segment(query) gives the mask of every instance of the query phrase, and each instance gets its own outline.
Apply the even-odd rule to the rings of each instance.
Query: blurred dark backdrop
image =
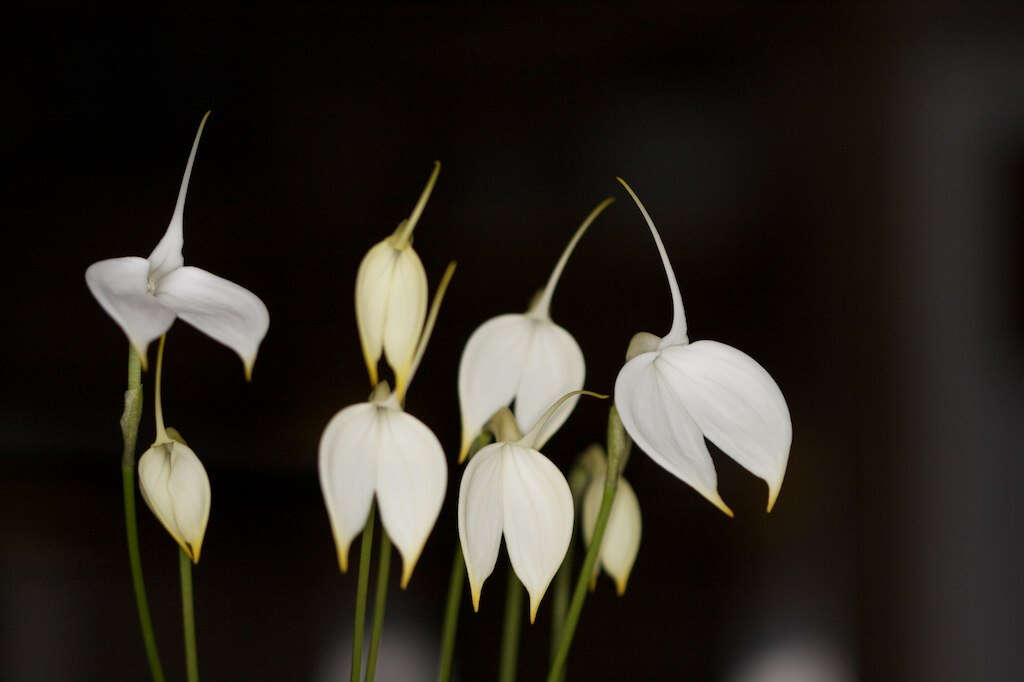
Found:
[[[605,195],[620,198],[579,245],[554,298],[553,317],[575,335],[587,357],[587,388],[609,392],[632,332],[668,330],[671,303],[655,248],[639,214],[612,179],[621,174],[638,190],[662,231],[686,300],[691,339],[717,339],[751,353],[773,374],[789,400],[796,436],[777,510],[764,515],[765,486],[716,451],[722,494],[737,513],[732,521],[637,452],[627,470],[644,512],[644,539],[628,592],[618,599],[605,578],[588,601],[570,661],[571,679],[725,680],[729,682],[1018,679],[1022,670],[1020,514],[1024,244],[1024,13],[911,5],[755,8],[695,3],[642,8],[519,6],[481,11],[413,4],[345,11],[309,4],[271,11],[194,9],[155,14],[52,6],[8,15],[0,151],[6,160],[3,374],[1,393],[0,679],[9,680],[139,680],[146,674],[130,586],[121,515],[118,431],[127,343],[84,286],[84,268],[105,257],[148,254],[166,228],[195,126],[206,109],[213,110],[197,160],[185,213],[186,261],[243,284],[265,299],[273,321],[249,385],[234,354],[179,322],[169,338],[164,399],[169,421],[184,432],[211,472],[213,508],[197,580],[200,665],[206,680],[334,680],[347,678],[355,575],[339,575],[316,475],[316,442],[333,412],[368,395],[351,305],[355,270],[365,251],[408,213],[435,158],[445,165],[415,241],[433,287],[449,258],[460,263],[430,348],[406,405],[454,452],[458,436],[456,365],[467,334],[491,315],[523,310],[580,220]],[[448,499],[407,592],[392,586],[378,679],[433,680],[443,598],[454,542],[458,468],[452,465]],[[162,655],[172,680],[183,677],[175,548],[144,506],[140,510],[143,556]],[[491,679],[496,667],[506,561],[503,555],[475,616],[464,599],[458,653],[460,680]],[[607,405],[586,400],[546,450],[562,467],[602,432]],[[546,666],[549,599],[522,640],[521,679],[540,679]],[[148,444],[154,426],[148,408],[139,443]]]

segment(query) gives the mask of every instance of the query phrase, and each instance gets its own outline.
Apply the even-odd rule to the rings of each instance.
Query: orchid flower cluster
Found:
[[[552,627],[561,637],[548,680],[559,680],[588,583],[592,590],[602,567],[623,595],[639,550],[642,528],[639,497],[623,476],[631,440],[653,460],[729,516],[733,514],[719,494],[707,439],[768,485],[768,512],[778,500],[793,434],[788,407],[775,381],[755,360],[731,346],[707,340],[690,343],[680,289],[659,232],[640,199],[624,180],[619,179],[649,227],[668,281],[673,317],[667,335],[634,334],[615,382],[607,445],[592,444],[578,457],[569,479],[545,453],[547,442],[569,418],[581,394],[607,398],[584,389],[585,358],[573,335],[551,319],[550,310],[556,287],[577,243],[614,199],[602,200],[571,237],[546,283],[525,312],[500,315],[484,322],[469,337],[459,363],[457,382],[462,431],[455,462],[463,464],[457,502],[458,542],[447,616],[440,679],[448,680],[463,575],[468,577],[474,610],[479,609],[483,585],[494,571],[503,538],[512,571],[528,594],[531,624],[555,575],[573,566],[567,556],[575,536],[588,548],[571,611]],[[319,442],[319,477],[340,571],[347,572],[351,542],[363,533],[353,657],[353,680],[359,680],[366,583],[375,508],[383,530],[374,629],[366,679],[373,679],[392,542],[402,558],[401,586],[405,589],[441,511],[449,483],[448,456],[431,428],[404,410],[405,398],[424,355],[456,264],[448,264],[428,310],[426,269],[412,245],[414,232],[437,182],[441,164],[437,162],[410,215],[365,254],[355,278],[356,328],[369,378],[369,399],[343,408],[328,422]],[[192,147],[170,225],[149,258],[117,258],[93,264],[85,273],[89,290],[127,335],[134,357],[146,368],[146,347],[159,337],[155,397],[157,439],[138,461],[139,486],[145,502],[191,562],[198,562],[210,509],[210,483],[202,463],[175,430],[164,426],[160,388],[165,333],[179,317],[239,354],[248,377],[270,320],[265,305],[247,289],[183,263],[182,210],[205,115]],[[139,566],[136,585],[141,618],[145,601]],[[130,552],[135,518],[126,494]],[[154,646],[150,661],[154,679],[162,679]],[[392,381],[382,375],[382,360]]]

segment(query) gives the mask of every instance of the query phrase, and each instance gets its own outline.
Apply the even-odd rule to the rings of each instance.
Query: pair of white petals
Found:
[[[375,495],[379,506],[382,525],[403,558],[402,587],[406,586],[442,506],[447,486],[448,470],[442,446],[431,429],[401,408],[405,395],[397,388],[392,392],[385,381],[377,384],[369,401],[344,408],[334,416],[325,429],[319,445],[319,469],[321,485],[336,546],[340,570],[347,571],[349,550],[352,541],[364,528]],[[454,271],[453,262],[448,267],[441,281],[409,366],[404,389],[408,386],[421,360],[433,328],[442,298]]]
[[[577,230],[562,254],[541,294],[525,314],[507,314],[492,318],[477,328],[468,340],[460,361],[458,381],[462,431],[459,461],[463,462],[471,444],[483,426],[498,409],[513,402],[516,421],[526,429],[532,429],[548,406],[561,396],[582,388],[585,376],[585,364],[582,351],[572,335],[550,319],[550,304],[555,288],[574,248],[592,222],[614,200],[609,197],[596,206]],[[541,431],[536,447],[540,448],[567,420],[579,398],[574,396],[562,406]]]
[[[642,532],[642,520],[638,499],[631,485],[620,475],[617,481],[616,492],[606,525],[599,553],[599,562],[595,565],[590,588],[595,586],[598,573],[602,568],[615,582],[617,594],[623,595],[638,553]],[[585,463],[590,462],[591,466],[587,466],[589,479],[583,494],[580,512],[585,546],[589,546],[592,540],[603,497],[607,464],[603,447],[595,443],[583,457]]]
[[[534,622],[541,599],[561,564],[571,541],[574,519],[573,499],[569,484],[559,469],[539,451],[539,443],[549,421],[567,402],[583,393],[598,397],[608,397],[577,390],[555,401],[527,434],[515,441],[500,441],[484,447],[474,455],[466,467],[460,486],[458,509],[459,534],[471,590],[474,609],[478,609],[483,585],[494,569],[503,535],[511,566],[530,596],[530,619]]]
[[[413,231],[427,203],[440,171],[440,162],[435,162],[434,169],[417,203],[409,217],[401,222],[393,234],[371,248],[362,261],[357,272],[355,295],[355,308],[360,342],[372,385],[378,383],[378,364],[383,354],[394,373],[397,392],[404,393],[410,370],[427,310],[427,278],[420,258],[412,247]]]
[[[753,474],[766,481],[769,489],[767,511],[773,508],[785,474],[792,437],[792,425],[786,401],[772,377],[754,360],[735,348],[713,341],[688,342],[685,316],[679,288],[658,231],[638,197],[624,181],[619,179],[641,210],[657,245],[669,283],[673,305],[673,324],[664,339],[647,333],[638,334],[630,345],[627,361],[619,373],[615,385],[615,403],[624,427],[636,444],[661,466],[688,484],[728,515],[733,514],[717,492],[717,474],[705,442],[705,437]]]
[[[202,544],[209,517],[211,502],[211,489],[206,471],[197,455],[170,429],[166,432],[138,460],[139,485],[144,501],[156,517],[195,564],[199,561]]]
[[[92,264],[86,271],[86,282],[91,292],[103,308],[123,330],[145,366],[148,345],[168,331],[175,319],[179,318],[235,351],[243,361],[247,378],[250,377],[259,346],[269,327],[269,313],[261,300],[245,288],[201,269],[183,265],[183,211],[189,181],[200,137],[208,116],[208,111],[200,125],[191,149],[172,218],[165,234],[148,258],[128,257],[109,259]]]

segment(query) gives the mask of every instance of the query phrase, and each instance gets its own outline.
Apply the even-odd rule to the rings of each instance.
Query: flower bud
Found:
[[[620,596],[624,593],[629,576],[639,550],[642,527],[640,509],[636,495],[628,482],[620,477],[600,549],[600,565],[615,581],[617,592]],[[588,546],[593,535],[602,500],[605,477],[603,473],[591,479],[583,499],[582,512],[583,531],[585,542]],[[592,590],[596,581],[597,565],[591,580]]]
[[[211,491],[207,474],[197,455],[184,443],[175,439],[156,443],[141,456],[138,463],[138,472],[140,491],[148,507],[194,563],[198,562],[210,511]]]

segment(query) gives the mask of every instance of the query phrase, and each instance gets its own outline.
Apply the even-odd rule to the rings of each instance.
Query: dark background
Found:
[[[619,599],[605,577],[588,601],[569,664],[571,679],[725,680],[731,682],[1018,679],[1021,673],[1021,457],[1024,216],[1024,15],[1017,11],[900,4],[758,9],[695,2],[693,7],[524,6],[483,11],[409,4],[347,12],[307,4],[273,10],[89,11],[58,5],[8,14],[3,68],[4,320],[0,398],[0,678],[7,680],[140,680],[146,676],[123,539],[117,425],[125,379],[126,340],[83,285],[84,268],[101,258],[148,254],[166,228],[195,127],[206,108],[213,110],[197,159],[185,213],[185,261],[241,283],[264,298],[273,320],[249,385],[234,354],[179,321],[169,338],[164,399],[168,422],[181,429],[210,471],[214,504],[196,580],[200,660],[204,680],[346,680],[356,577],[339,574],[316,475],[317,439],[333,412],[368,395],[351,302],[361,256],[409,213],[435,158],[445,166],[415,238],[433,288],[449,258],[460,264],[407,405],[454,453],[458,440],[456,370],[463,343],[475,326],[497,314],[523,310],[580,220],[605,195],[619,198],[581,242],[554,297],[552,317],[575,335],[587,358],[587,388],[609,392],[632,332],[667,332],[671,305],[659,258],[640,215],[612,178],[631,181],[661,228],[687,305],[691,339],[713,338],[745,350],[768,368],[788,398],[795,431],[788,473],[776,510],[764,515],[765,485],[715,450],[722,495],[737,513],[732,521],[638,452],[626,470],[644,509],[644,538],[628,591]],[[448,499],[407,592],[392,583],[378,679],[433,680],[445,588],[454,544],[458,468],[452,464]],[[139,501],[143,556],[162,657],[171,680],[183,678],[175,546]],[[506,560],[503,553],[475,616],[465,598],[457,651],[460,680],[491,679],[496,671]],[[546,451],[561,467],[602,433],[607,406],[586,399]],[[540,679],[546,665],[550,592],[521,646],[521,679]],[[153,437],[150,393],[139,445]]]

